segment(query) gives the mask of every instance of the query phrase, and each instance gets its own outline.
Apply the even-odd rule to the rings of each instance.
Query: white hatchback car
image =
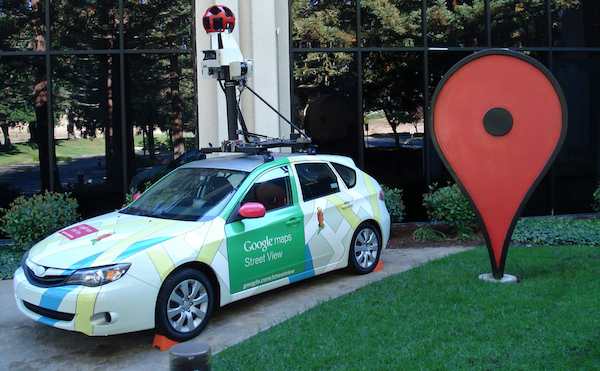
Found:
[[[155,184],[126,208],[72,225],[46,238],[30,250],[14,276],[14,291],[19,309],[30,318],[54,327],[94,335],[109,335],[155,328],[157,332],[173,340],[184,341],[197,336],[206,325],[215,307],[336,269],[347,267],[359,274],[369,273],[375,268],[389,238],[390,220],[381,187],[374,179],[357,168],[350,158],[331,155],[281,154],[267,160],[259,155],[231,155],[193,162],[174,170]]]

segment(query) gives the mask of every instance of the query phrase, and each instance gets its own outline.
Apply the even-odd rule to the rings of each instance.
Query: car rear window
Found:
[[[340,176],[348,188],[353,188],[356,184],[356,171],[353,169],[347,166],[337,163],[332,163],[333,166]]]

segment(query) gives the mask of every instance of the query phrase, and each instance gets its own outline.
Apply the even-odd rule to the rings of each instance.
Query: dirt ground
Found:
[[[432,240],[424,241],[418,241],[413,236],[413,232],[420,227],[418,224],[410,224],[393,225],[391,229],[391,233],[387,248],[392,249],[414,248],[437,247],[460,246],[476,246],[485,245],[485,242],[481,232],[476,232],[474,239],[466,241],[459,240],[449,232],[447,226],[443,225],[429,225],[434,229],[446,234],[446,241],[441,242]]]

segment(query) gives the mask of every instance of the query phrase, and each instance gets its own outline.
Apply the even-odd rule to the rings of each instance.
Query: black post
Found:
[[[228,79],[225,83],[225,90],[227,107],[228,129],[228,139],[233,140],[238,139],[237,130],[237,114],[236,93],[235,89],[236,85],[236,82]]]

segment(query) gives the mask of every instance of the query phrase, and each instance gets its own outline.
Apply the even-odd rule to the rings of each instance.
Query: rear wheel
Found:
[[[349,268],[354,272],[358,274],[365,274],[373,271],[379,261],[381,249],[381,237],[377,228],[370,223],[362,223],[356,230],[353,236],[349,254]]]
[[[207,324],[214,308],[214,295],[210,280],[201,272],[187,267],[177,272],[166,279],[159,293],[156,310],[156,324],[157,332],[175,341],[186,341],[198,336]]]

